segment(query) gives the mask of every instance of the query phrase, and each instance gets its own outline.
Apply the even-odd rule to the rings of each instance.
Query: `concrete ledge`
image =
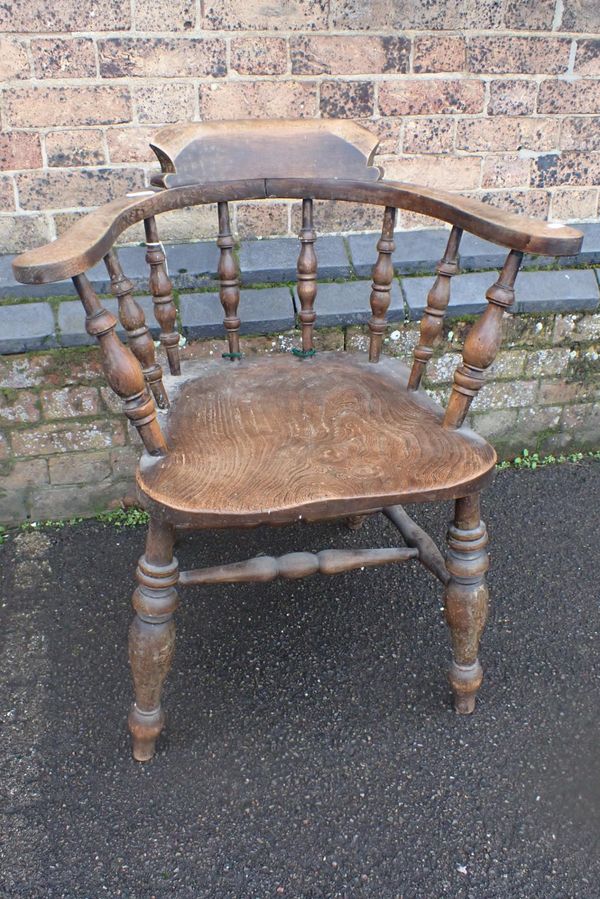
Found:
[[[242,284],[257,284],[270,282],[293,281],[296,277],[296,264],[300,248],[300,242],[294,238],[274,238],[261,240],[245,241],[240,246],[239,259]],[[351,267],[342,238],[338,236],[324,236],[317,240],[316,247],[318,262],[319,278],[326,279],[351,276]]]
[[[523,272],[517,277],[514,313],[570,312],[595,310],[600,300],[599,288],[595,272],[590,269],[573,269],[566,271]],[[485,293],[497,278],[497,272],[480,272],[455,276],[452,280],[451,298],[447,315],[457,317],[482,312],[486,307]],[[434,282],[434,276],[401,279],[411,321],[420,319],[426,304],[427,293]]]
[[[59,304],[57,316],[58,332],[57,339],[60,346],[69,347],[92,345],[96,343],[95,339],[90,336],[85,329],[85,313],[79,299],[72,301],[64,301]],[[135,299],[143,309],[147,324],[154,338],[157,339],[160,330],[154,318],[152,296],[139,296]],[[116,299],[108,298],[103,300],[103,305],[118,318],[118,303]],[[126,335],[119,321],[116,332],[122,337]],[[14,308],[26,308],[27,304],[23,304]]]
[[[48,303],[32,303],[7,306],[0,306],[0,354],[17,353],[40,348],[57,347],[53,311]]]
[[[316,327],[332,327],[356,324],[367,323],[371,315],[369,300],[371,289],[371,281],[350,281],[345,283],[328,283],[319,285],[315,306],[317,312]],[[388,312],[388,320],[393,321],[405,318],[404,303],[398,282],[396,280],[392,285],[390,306]],[[300,304],[296,294],[294,298],[297,312],[300,310]]]
[[[240,334],[258,334],[293,328],[295,324],[294,308],[290,289],[285,287],[247,291],[242,289],[240,298],[239,313],[242,320]],[[209,292],[184,294],[180,299],[181,321],[184,335],[191,338],[204,337],[223,337],[225,332],[223,324],[223,311],[218,294]]]

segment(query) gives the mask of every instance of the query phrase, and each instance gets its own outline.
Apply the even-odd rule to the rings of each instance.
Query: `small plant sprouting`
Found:
[[[578,463],[587,459],[596,461],[600,461],[600,451],[578,452],[557,455],[551,454],[543,456],[536,452],[532,453],[527,449],[525,449],[511,461],[504,461],[498,464],[497,469],[504,470],[512,468],[517,469],[525,469],[534,470],[539,467],[555,464],[569,463]]]
[[[144,525],[148,523],[149,517],[148,513],[141,509],[136,507],[131,507],[126,509],[120,508],[112,511],[100,513],[96,516],[96,520],[106,524],[109,524],[118,528],[127,527],[135,527]]]

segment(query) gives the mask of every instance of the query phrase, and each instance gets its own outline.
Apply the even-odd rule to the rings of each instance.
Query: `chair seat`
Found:
[[[385,358],[375,365],[359,354],[320,353],[305,361],[286,354],[248,358],[230,363],[218,360],[188,365],[187,376],[171,380],[169,386],[179,385],[164,423],[170,454],[158,458],[143,454],[136,478],[142,504],[178,524],[200,527],[286,523],[300,518],[314,520],[373,511],[398,503],[460,497],[479,490],[492,478],[496,457],[493,447],[468,428],[453,430],[442,428],[443,410],[422,391],[407,391],[408,369],[395,359]]]

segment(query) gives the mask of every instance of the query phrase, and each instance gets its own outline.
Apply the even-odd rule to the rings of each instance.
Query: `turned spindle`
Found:
[[[238,310],[240,295],[238,266],[233,252],[234,242],[231,231],[229,208],[227,202],[218,202],[218,211],[219,233],[217,240],[217,245],[221,251],[218,265],[219,289],[220,300],[225,312],[224,325],[226,331],[228,343],[228,352],[222,354],[225,359],[234,360],[241,358],[239,339],[239,333],[241,321],[238,315]]]
[[[483,679],[482,668],[478,657],[479,643],[488,615],[488,589],[484,578],[490,564],[486,548],[488,540],[485,524],[480,519],[479,493],[456,500],[454,521],[448,532],[448,549],[446,565],[450,578],[445,589],[445,613],[452,637],[453,657],[449,673],[449,679],[454,695],[456,712],[468,715],[474,711],[476,696]]]
[[[501,343],[502,335],[502,321],[505,311],[511,307],[515,298],[514,285],[523,257],[523,252],[511,250],[507,257],[498,281],[487,290],[488,307],[470,330],[465,340],[462,356],[464,361],[456,368],[452,391],[447,407],[443,424],[448,428],[457,428],[461,426],[466,416],[472,401],[484,383],[484,372],[494,361]]]
[[[316,233],[313,226],[313,199],[302,199],[302,226],[299,236],[301,247],[297,263],[297,292],[301,307],[299,315],[302,331],[302,350],[294,348],[292,352],[299,357],[304,358],[314,355],[313,336],[314,323],[316,319],[314,304],[317,292],[317,258],[314,246],[316,239]]]
[[[144,219],[147,249],[146,258],[151,270],[149,282],[150,289],[153,299],[155,317],[160,327],[159,339],[166,352],[170,373],[174,375],[180,375],[179,341],[180,337],[176,327],[177,312],[172,293],[172,285],[167,272],[166,259],[163,246],[159,239],[155,216]]]
[[[370,297],[370,302],[372,314],[369,324],[370,335],[369,356],[369,362],[378,362],[381,352],[381,348],[386,325],[386,316],[391,298],[391,289],[394,272],[391,256],[395,248],[393,237],[396,218],[396,209],[392,207],[385,207],[381,236],[377,242],[378,257],[372,272],[372,287]]]
[[[458,272],[458,251],[462,230],[454,226],[451,231],[443,257],[436,267],[436,279],[427,296],[427,304],[423,313],[420,326],[420,338],[419,343],[414,352],[414,360],[408,383],[408,390],[417,390],[419,386],[427,364],[433,354],[434,348],[442,335],[444,315],[450,299],[450,279]]]
[[[138,430],[148,452],[152,455],[164,455],[167,449],[164,437],[157,420],[155,404],[147,389],[141,366],[131,350],[122,343],[115,332],[117,321],[114,315],[103,307],[86,276],[82,274],[73,277],[73,282],[86,312],[86,331],[99,341],[102,365],[107,382],[113,391],[124,400],[124,412]]]
[[[133,295],[133,284],[124,274],[116,251],[113,247],[104,258],[105,264],[111,280],[111,291],[118,301],[118,312],[121,323],[126,332],[129,346],[141,365],[145,380],[150,388],[159,408],[166,409],[169,405],[168,397],[162,381],[162,369],[155,357],[154,343],[146,324],[143,310]]]

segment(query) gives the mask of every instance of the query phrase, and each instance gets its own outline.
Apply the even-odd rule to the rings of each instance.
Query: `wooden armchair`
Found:
[[[564,256],[578,253],[583,236],[571,228],[534,221],[459,196],[406,183],[380,181],[381,171],[371,165],[377,139],[349,121],[318,121],[226,122],[168,126],[158,133],[153,147],[163,168],[147,190],[118,199],[88,215],[52,244],[23,254],[13,262],[18,281],[37,285],[71,276],[87,315],[87,331],[98,339],[107,382],[123,400],[125,413],[140,433],[145,449],[136,474],[139,500],[150,516],[145,554],[139,560],[129,647],[136,698],[129,717],[135,759],[150,760],[165,720],[159,698],[174,650],[177,585],[257,582],[338,572],[417,559],[442,582],[453,647],[450,680],[457,712],[472,713],[483,676],[477,649],[487,615],[487,532],[480,518],[479,493],[492,479],[497,456],[491,446],[463,423],[500,345],[502,318],[513,302],[515,281],[524,253]],[[297,198],[303,201],[297,274],[302,346],[276,357],[244,358],[240,344],[239,283],[228,202],[235,199]],[[316,199],[362,202],[383,207],[383,225],[374,257],[369,354],[315,353],[313,338],[318,277],[312,202]],[[218,206],[219,281],[228,349],[222,359],[193,364],[180,375],[176,311],[155,216],[168,210],[216,202]],[[172,554],[176,530],[271,525],[345,517],[357,527],[363,516],[381,511],[398,529],[405,545],[386,548],[295,553],[182,572]],[[394,227],[398,208],[425,214],[452,226],[422,320],[420,338],[411,367],[380,356],[393,275]],[[508,248],[500,278],[487,290],[488,307],[468,333],[446,411],[430,399],[419,385],[440,333],[464,230]],[[144,220],[150,288],[170,373],[167,388],[143,314],[119,262],[114,240],[128,227]],[[406,515],[402,503],[455,499],[446,560],[429,537]],[[123,345],[115,333],[116,318],[102,306],[84,272],[104,257],[129,345]]]

